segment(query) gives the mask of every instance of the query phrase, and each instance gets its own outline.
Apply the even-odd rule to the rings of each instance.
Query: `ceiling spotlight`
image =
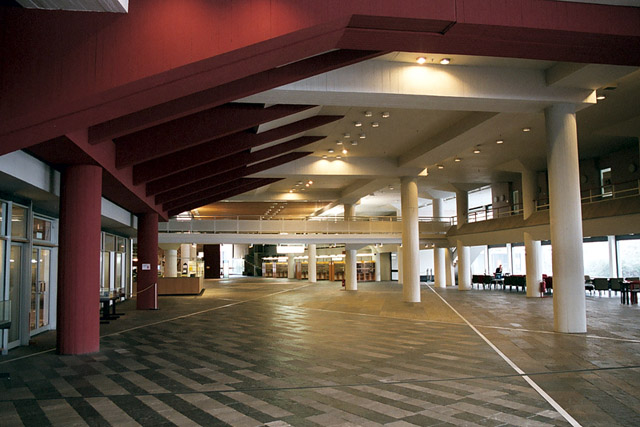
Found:
[[[339,140],[337,140],[336,143],[338,145],[343,145],[343,141]]]
[[[349,133],[345,133],[344,132],[343,137],[346,139],[350,138],[350,134]]]
[[[310,184],[313,184],[313,182],[314,181],[310,180],[309,179],[308,184],[312,185]]]
[[[462,159],[457,157],[454,159],[454,162],[461,162]]]
[[[295,190],[291,189],[290,188],[289,193],[293,193],[294,191]]]
[[[341,159],[341,157],[342,156],[338,155],[337,154],[336,159]]]
[[[322,158],[322,159],[326,159],[329,157],[327,155],[323,155]]]
[[[360,127],[362,126],[362,122],[357,121],[353,123],[355,127]]]
[[[606,96],[604,95],[597,95],[596,98],[598,100],[602,100],[606,99]]]
[[[334,149],[328,149],[329,154],[330,153],[334,153]]]
[[[365,111],[364,114],[365,117],[372,117],[373,113],[370,111]]]
[[[389,190],[394,190],[394,187],[393,186],[389,186]]]
[[[504,140],[500,139],[498,140],[496,140],[496,144],[503,144],[504,142]]]
[[[440,169],[444,169],[444,166],[440,164],[436,166],[438,167],[436,168]]]
[[[479,148],[475,148],[477,149],[474,149],[473,153],[475,154],[479,154],[481,152]]]
[[[427,61],[428,60],[424,57],[418,57],[416,60],[417,63],[421,65],[426,63]]]
[[[360,139],[364,139],[366,138],[366,134],[362,133],[360,135],[359,133],[359,137]]]
[[[307,183],[306,185],[305,183],[305,187],[309,187],[311,185]]]
[[[372,122],[371,125],[371,127],[375,128],[379,127],[379,123],[377,122]]]
[[[390,117],[390,113],[388,112],[382,112],[381,114],[382,118],[386,118]]]
[[[523,128],[522,131],[525,132],[530,132],[531,130],[531,128],[527,127],[525,128]]]
[[[450,58],[443,58],[440,60],[440,64],[445,65],[449,64],[451,62]]]
[[[358,145],[358,141],[357,140],[353,140],[352,142],[351,140],[351,144],[352,146],[356,146]]]
[[[346,155],[348,152],[348,150],[347,149],[343,149],[342,152],[342,153]]]
[[[298,181],[297,184],[300,185],[304,183],[302,181]],[[274,205],[270,206],[272,207],[276,206]]]

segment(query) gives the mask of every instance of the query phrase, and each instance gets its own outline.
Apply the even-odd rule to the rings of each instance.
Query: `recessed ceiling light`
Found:
[[[426,63],[427,61],[427,59],[426,58],[421,56],[421,57],[416,58],[416,62],[421,65]]]
[[[306,183],[308,184],[305,184],[305,187],[309,187],[310,184]]]
[[[341,157],[342,156],[338,155],[337,154],[336,159],[341,159]]]
[[[531,130],[531,128],[527,127],[526,127],[521,130],[524,132],[530,132]]]
[[[437,168],[440,169],[444,169],[444,166],[439,164],[438,166],[437,164]]]
[[[330,153],[334,153],[334,149],[328,149],[329,154]]]
[[[322,159],[326,159],[329,157],[327,155],[323,155],[322,158]]]
[[[289,193],[293,193],[294,191],[295,190],[291,189],[290,188]]]
[[[343,145],[343,141],[339,140],[337,140],[336,143],[338,145]]]
[[[372,122],[371,125],[371,127],[375,128],[379,127],[379,123],[377,122]]]
[[[388,112],[382,112],[381,115],[382,118],[386,118],[390,117],[390,113]]]
[[[359,133],[359,137],[360,139],[364,139],[366,138],[366,134],[362,133],[360,135]]]
[[[390,191],[391,190],[394,190],[394,187],[393,186],[389,186]]]
[[[298,181],[297,184],[300,185],[304,182],[301,181]],[[274,207],[276,205],[273,205],[270,207]]]
[[[362,126],[362,122],[357,121],[353,123],[355,127],[360,127]]]
[[[365,117],[372,117],[373,113],[370,111],[365,111],[364,114]]]
[[[602,100],[606,99],[606,96],[604,95],[597,95],[596,98],[598,100]]]
[[[496,140],[496,144],[503,144],[504,142],[504,140],[498,139],[500,140]]]
[[[358,141],[357,140],[353,140],[352,142],[351,140],[351,144],[352,146],[356,146],[358,145]]]
[[[440,64],[445,65],[449,64],[451,62],[450,58],[443,58],[440,60]]]
[[[342,152],[342,153],[346,155],[348,152],[348,150],[347,149],[343,149]]]
[[[462,159],[461,158],[457,158],[457,157],[453,160],[456,162],[461,162]]]
[[[349,133],[345,133],[344,132],[343,137],[346,139],[350,138],[350,134]]]
[[[310,184],[313,184],[313,182],[314,181],[310,180],[309,179],[308,184],[312,185]]]
[[[473,153],[475,154],[479,154],[481,152],[480,149],[476,148],[477,149],[474,149]]]

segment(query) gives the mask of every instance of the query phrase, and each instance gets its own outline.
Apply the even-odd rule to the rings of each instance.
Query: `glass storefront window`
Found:
[[[33,226],[33,239],[35,240],[51,242],[52,240],[52,221],[42,218],[34,217]]]
[[[0,203],[0,236],[5,236],[6,234],[6,226],[4,218],[5,218],[6,214],[6,210],[7,206],[6,203]]]
[[[114,252],[116,247],[116,239],[114,235],[106,234],[104,234],[104,238],[103,243],[104,245],[103,250],[105,251]]]
[[[27,239],[27,209],[23,207],[17,205],[13,205],[12,209],[11,222],[11,234],[12,238]]]
[[[640,277],[640,239],[631,239],[627,240],[620,240],[617,242],[618,256],[618,269],[620,277]]]

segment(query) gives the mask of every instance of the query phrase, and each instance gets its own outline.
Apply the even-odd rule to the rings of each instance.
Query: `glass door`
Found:
[[[17,243],[12,243],[10,250],[9,287],[9,298],[11,302],[11,326],[9,330],[9,336],[8,340],[9,346],[19,345],[20,339],[20,303],[21,285],[23,277],[23,256],[26,245]]]
[[[31,299],[29,320],[30,324],[30,332],[37,333],[45,329],[49,324],[49,298],[50,276],[51,249],[46,248],[34,247],[32,252],[31,267]]]

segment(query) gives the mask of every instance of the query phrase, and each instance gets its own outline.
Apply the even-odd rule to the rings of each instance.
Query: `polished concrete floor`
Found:
[[[205,294],[195,297],[161,297],[159,311],[134,311],[134,300],[117,306],[127,315],[102,327],[101,352],[83,356],[58,356],[51,348],[55,339],[54,331],[37,336],[30,347],[16,349],[0,359],[0,372],[9,372],[12,378],[0,380],[0,426],[101,425],[373,426],[450,425],[640,425],[640,307],[621,305],[619,299],[595,295],[587,296],[589,333],[576,335],[558,334],[552,331],[552,298],[527,299],[522,293],[499,290],[474,290],[466,292],[422,286],[422,303],[402,303],[401,287],[394,283],[360,283],[358,292],[343,292],[337,283],[322,282],[312,285],[302,281],[275,279],[233,279],[207,282]]]

